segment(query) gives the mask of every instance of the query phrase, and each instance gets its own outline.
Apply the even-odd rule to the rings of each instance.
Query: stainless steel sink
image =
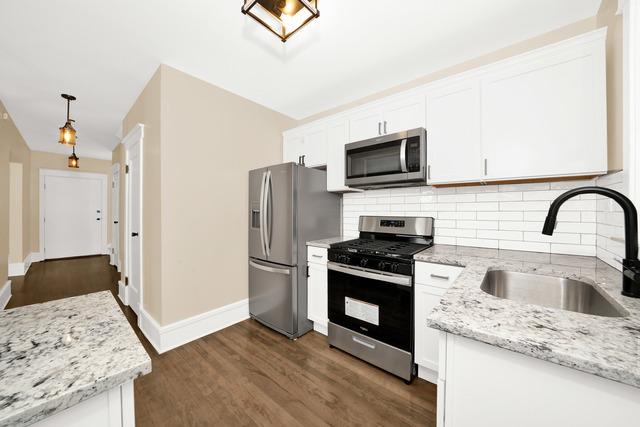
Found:
[[[501,298],[553,308],[599,316],[612,317],[623,317],[627,315],[624,310],[608,300],[591,284],[581,281],[557,277],[500,270],[491,270],[486,273],[480,289],[489,294]]]

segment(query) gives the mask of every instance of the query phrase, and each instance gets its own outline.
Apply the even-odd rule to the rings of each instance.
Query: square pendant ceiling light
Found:
[[[245,0],[242,8],[242,12],[250,16],[262,25],[275,34],[284,42],[292,35],[309,22],[319,16],[319,12],[317,8],[317,0]]]

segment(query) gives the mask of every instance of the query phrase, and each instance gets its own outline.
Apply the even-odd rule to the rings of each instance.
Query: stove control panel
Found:
[[[347,253],[343,251],[331,248],[328,252],[328,260],[334,262],[368,269],[381,271],[410,276],[413,276],[413,268],[414,264],[411,260],[395,259],[388,257],[371,255],[365,254]]]

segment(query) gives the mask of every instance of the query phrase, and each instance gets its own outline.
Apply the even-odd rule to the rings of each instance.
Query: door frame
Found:
[[[144,165],[143,156],[144,124],[138,123],[133,128],[123,139],[121,142],[125,150],[125,167],[128,167],[130,163],[130,152],[132,147],[139,144],[140,189],[139,200],[140,228],[138,237],[140,246],[140,257],[139,274],[140,278],[139,289],[139,305],[138,310],[140,314],[138,317],[138,324],[140,324],[143,310],[144,282],[144,266],[142,261],[144,258],[143,254],[144,250],[143,197],[144,192],[143,183],[143,169]],[[125,256],[123,272],[125,279],[125,297],[126,305],[129,305],[128,288],[127,279],[131,270],[131,249],[132,244],[131,229],[131,181],[130,176],[125,170],[125,236],[124,240],[125,246]]]
[[[120,226],[121,224],[119,211],[120,209],[120,163],[116,163],[112,165],[111,176],[112,183],[111,194],[111,217],[112,225],[111,223],[112,231],[111,236],[112,240],[111,244],[112,252],[112,265],[115,265],[118,272],[121,272],[121,266],[120,255],[121,251]],[[115,228],[115,221],[118,221],[117,228],[118,229],[117,233],[114,232]],[[116,197],[114,200],[114,193]]]
[[[105,215],[105,208],[108,208],[108,174],[85,172],[80,172],[49,169],[39,169],[39,249],[40,255],[38,258],[43,260],[46,259],[45,252],[45,223],[44,219],[45,215],[45,177],[61,177],[77,179],[96,179],[100,181],[102,186],[101,209],[101,252],[103,255],[108,254],[107,222],[103,220],[109,215]]]

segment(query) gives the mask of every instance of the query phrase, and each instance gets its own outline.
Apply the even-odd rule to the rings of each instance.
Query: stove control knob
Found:
[[[396,273],[398,271],[399,265],[397,263],[393,263],[392,265],[391,263],[391,267],[390,270],[392,273]]]
[[[359,263],[361,267],[365,267],[367,265],[368,259],[364,258],[362,258]]]
[[[380,270],[384,270],[384,269],[386,265],[384,261],[380,261],[378,264],[377,268]]]

